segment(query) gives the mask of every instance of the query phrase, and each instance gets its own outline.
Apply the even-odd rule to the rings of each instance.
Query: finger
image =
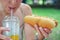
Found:
[[[9,27],[0,27],[0,31],[10,31]]]
[[[51,30],[47,29],[48,28],[43,28],[43,29],[47,34],[51,33]]]
[[[36,24],[34,25],[35,29],[39,29],[38,28]]]
[[[13,40],[11,39],[10,38],[0,34],[0,39],[5,40]]]
[[[38,26],[36,25],[34,25],[36,32],[37,30],[36,36],[38,36],[38,39],[41,40],[45,38],[41,32]]]
[[[38,33],[36,33],[36,35],[40,35],[42,38],[43,36],[40,30],[37,25],[34,25],[35,28]]]
[[[40,33],[39,29],[36,24],[34,26],[36,31],[39,33]]]
[[[1,33],[1,32],[5,31],[9,31],[11,30],[7,27],[0,27],[0,35]]]
[[[42,27],[39,28],[44,37],[47,38],[48,36],[48,34],[44,31]]]

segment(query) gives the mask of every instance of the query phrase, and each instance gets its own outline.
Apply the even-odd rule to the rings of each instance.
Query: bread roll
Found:
[[[54,28],[56,24],[54,23],[56,22],[51,19],[46,17],[40,17],[40,21],[39,19],[38,24],[40,27],[51,29]]]
[[[57,21],[55,21],[52,19],[47,17],[43,17],[33,16],[28,16],[24,17],[24,22],[29,24],[32,25],[33,28],[35,24],[37,24],[39,28],[40,27],[51,29],[55,27],[56,25],[57,27]]]
[[[35,23],[36,25],[39,19],[38,17],[32,16],[28,16],[24,17],[24,22],[30,24],[32,27],[33,25],[34,27]]]

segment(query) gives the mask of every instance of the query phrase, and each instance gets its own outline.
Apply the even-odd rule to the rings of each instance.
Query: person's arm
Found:
[[[33,34],[34,29],[27,24],[25,23],[24,29],[25,33],[25,36],[26,40],[34,40],[34,32]],[[24,11],[23,11],[25,15],[25,16],[30,15],[32,15],[32,10],[30,6],[26,4],[22,5],[25,7],[23,7]]]
[[[48,32],[51,30],[47,31],[48,29],[43,28],[45,29],[41,28],[38,29],[37,25],[35,25],[35,29],[32,27],[30,26],[32,25],[30,25],[26,23],[25,22],[25,27],[24,28],[26,40],[35,40],[35,36],[34,31],[36,28],[36,30],[38,33],[38,38],[39,40],[43,40],[44,38],[48,36],[48,34],[46,32],[50,33]],[[30,6],[26,4],[25,4],[23,8],[26,10],[24,10],[25,16],[30,15],[32,15],[32,11]]]
[[[34,31],[35,29],[30,26],[29,24],[25,23],[25,27],[24,28],[26,40],[35,40],[35,36]],[[25,16],[30,15],[32,15],[32,10],[30,6],[26,4],[22,5],[25,7],[23,7],[25,15]],[[37,28],[36,29],[39,34],[38,38],[39,40],[43,40],[44,37],[43,36]]]

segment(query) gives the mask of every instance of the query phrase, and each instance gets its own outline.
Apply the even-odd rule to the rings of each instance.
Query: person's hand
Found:
[[[38,40],[43,40],[43,39],[48,37],[51,32],[51,30],[48,30],[50,29],[40,27],[40,28],[36,25],[34,25],[34,27],[29,24],[25,23],[25,27],[24,28],[25,30],[26,40],[35,40],[35,35],[34,30],[35,30],[38,32],[36,33]],[[38,35],[37,36],[37,34],[38,34]]]
[[[12,40],[10,38],[3,35],[2,33],[6,31],[9,31],[9,28],[1,27],[0,28],[0,40]]]
[[[52,31],[46,28],[39,27],[36,25],[34,25],[35,29],[36,30],[38,34],[35,35],[38,35],[38,39],[40,40],[44,40],[43,39],[48,37],[51,32]]]

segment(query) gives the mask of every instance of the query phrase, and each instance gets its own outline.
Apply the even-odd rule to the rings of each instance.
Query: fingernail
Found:
[[[38,28],[41,29],[42,29],[42,27]]]
[[[44,30],[47,30],[45,27]]]

